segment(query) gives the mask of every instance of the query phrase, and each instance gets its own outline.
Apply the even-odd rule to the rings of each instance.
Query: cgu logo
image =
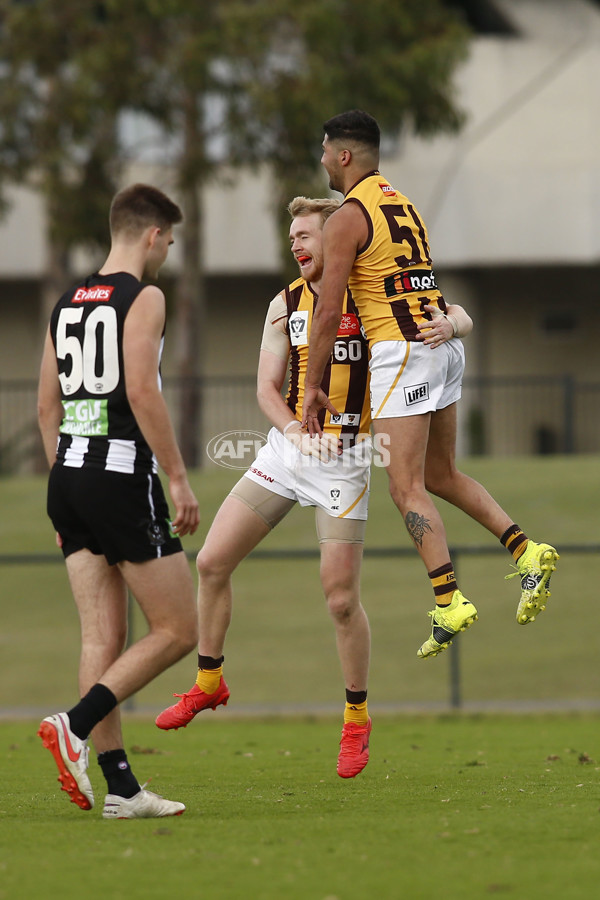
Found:
[[[85,288],[78,288],[73,296],[72,301],[74,303],[106,301],[110,299],[111,295],[114,290],[114,286],[97,286],[99,287]]]
[[[83,423],[98,420],[100,417],[102,409],[102,401],[82,400],[84,401],[65,401],[63,405],[66,419]]]
[[[222,467],[234,469],[247,469],[261,448],[267,441],[266,435],[258,432],[250,430],[246,431],[231,431],[223,433],[211,439],[206,447],[207,456],[215,463]]]

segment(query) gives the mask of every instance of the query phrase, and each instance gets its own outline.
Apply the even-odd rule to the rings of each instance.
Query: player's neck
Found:
[[[371,167],[367,168],[363,167],[353,167],[352,170],[345,171],[344,176],[344,186],[343,193],[345,197],[359,182],[360,182],[365,178],[377,171],[378,171],[377,167]]]
[[[128,273],[141,280],[144,272],[146,261],[146,254],[143,249],[135,246],[128,245],[126,246],[113,246],[103,265],[99,270],[99,274],[106,275],[122,272]]]

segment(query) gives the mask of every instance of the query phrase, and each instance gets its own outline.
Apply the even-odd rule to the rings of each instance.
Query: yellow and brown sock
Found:
[[[205,694],[213,694],[218,688],[222,676],[224,657],[222,656],[218,659],[198,654],[198,671],[196,680],[196,684]]]
[[[367,691],[356,691],[346,690],[346,701],[344,713],[344,724],[352,723],[359,725],[366,725],[368,721],[367,695]]]
[[[437,606],[447,606],[451,603],[453,594],[457,589],[457,585],[454,571],[452,563],[448,563],[428,573],[433,589]]]
[[[500,539],[501,544],[511,553],[515,562],[519,559],[525,550],[529,539],[516,524],[512,524],[503,534]]]

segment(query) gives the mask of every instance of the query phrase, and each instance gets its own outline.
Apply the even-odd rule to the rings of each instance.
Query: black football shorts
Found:
[[[157,474],[123,474],[90,467],[76,468],[55,464],[50,473],[47,498],[47,512],[62,540],[62,550],[65,557],[84,548],[97,555],[104,555],[111,566],[122,561],[141,562],[173,554],[182,550],[181,540],[171,533],[169,511],[160,479]]]

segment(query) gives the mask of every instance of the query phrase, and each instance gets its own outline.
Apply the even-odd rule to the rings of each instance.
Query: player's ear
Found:
[[[150,226],[147,230],[147,242],[149,249],[153,248],[155,244],[157,239],[161,233],[161,229],[157,226]]]

